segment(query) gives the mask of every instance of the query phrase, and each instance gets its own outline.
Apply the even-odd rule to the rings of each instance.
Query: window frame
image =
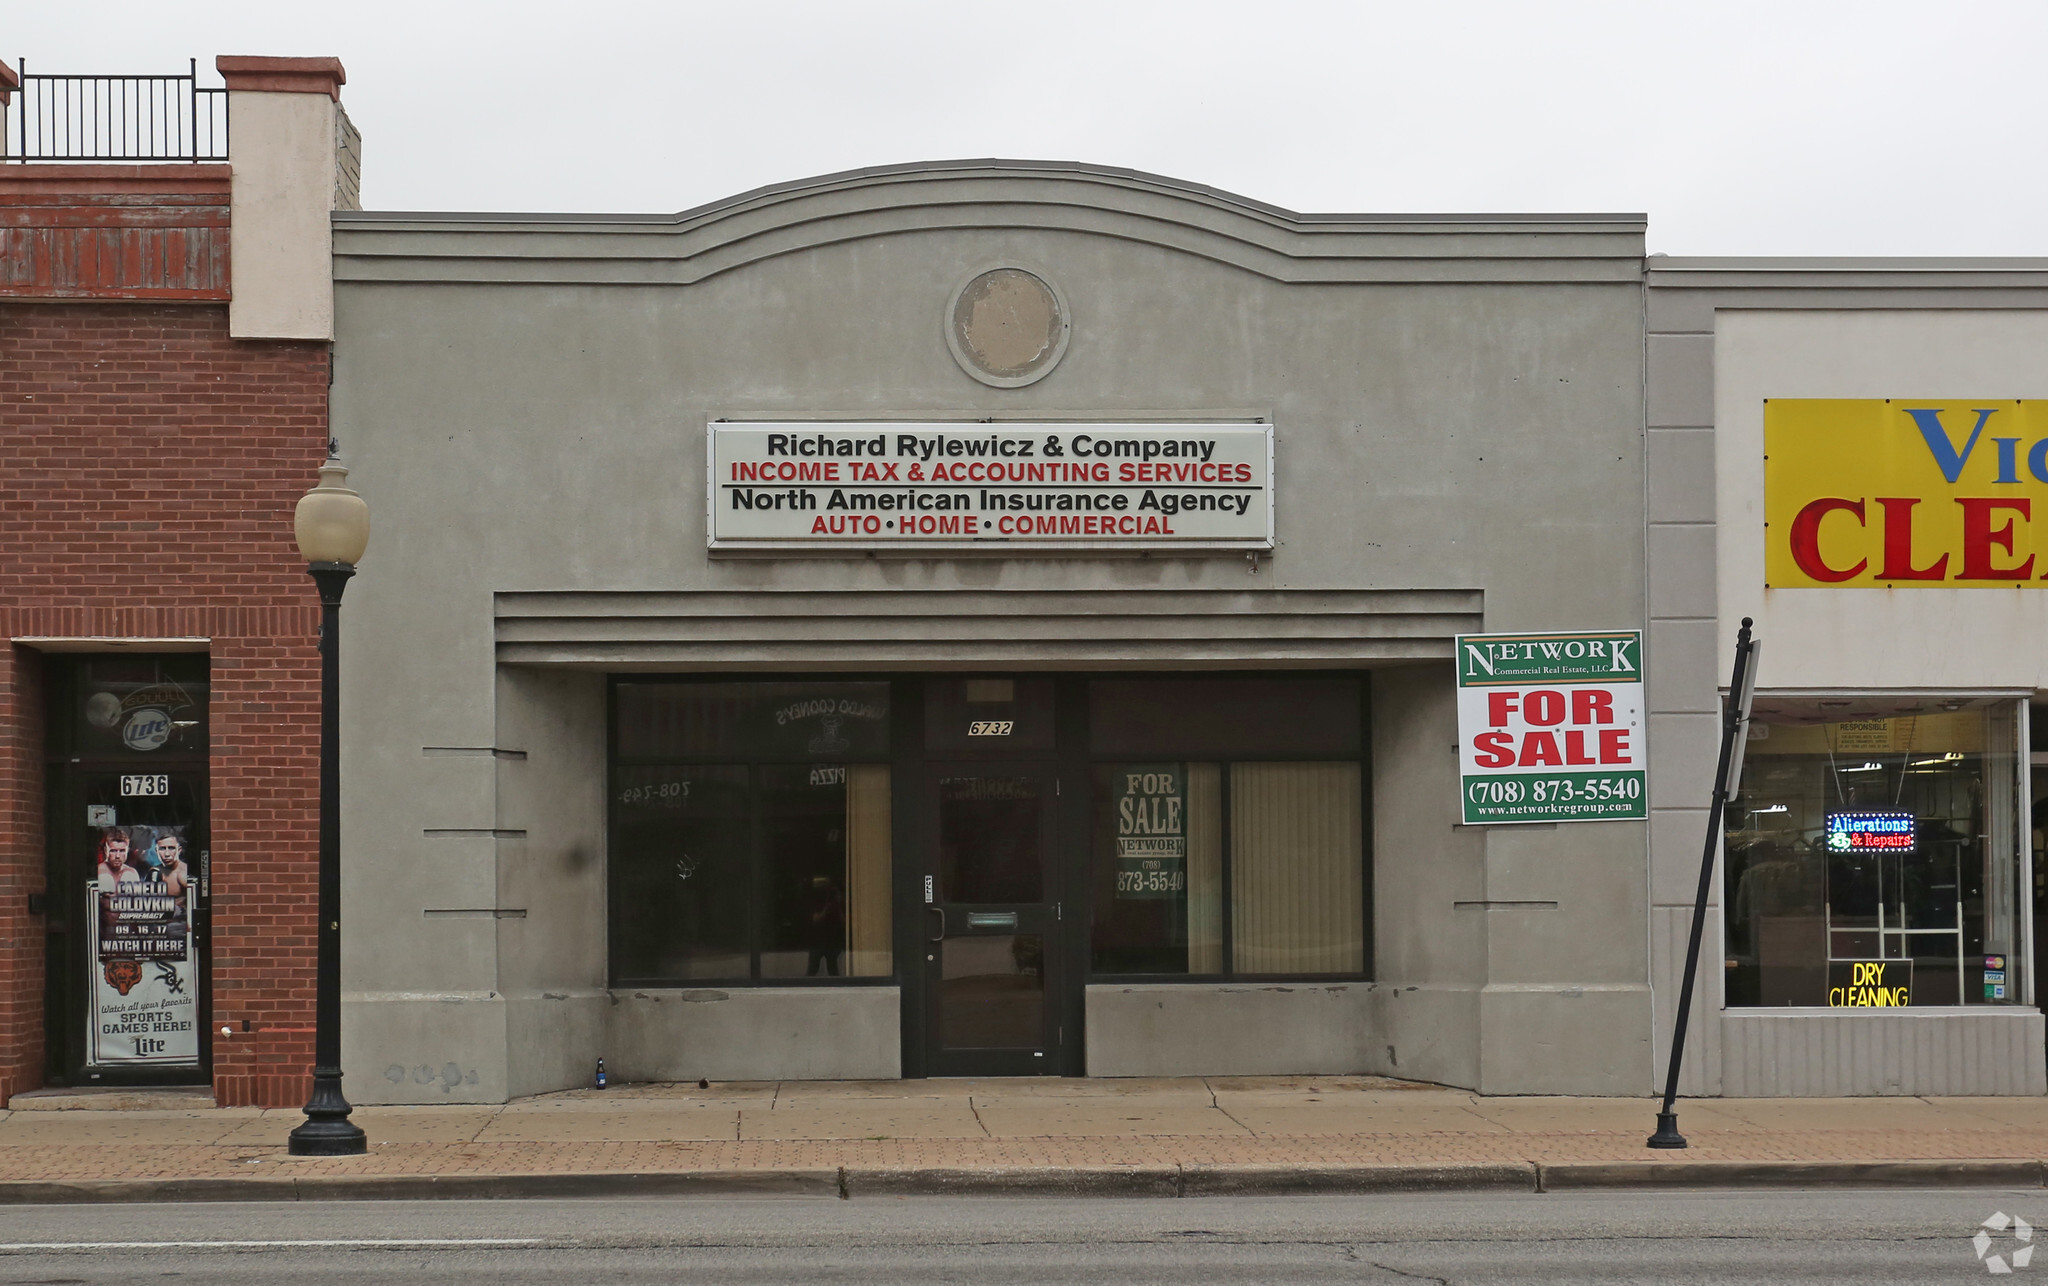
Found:
[[[1825,701],[1898,700],[2010,703],[2017,707],[2013,731],[2015,775],[2010,785],[2015,793],[2016,884],[2023,895],[2031,895],[2034,877],[2032,833],[2032,704],[2037,694],[2017,689],[1833,689],[1777,692],[1758,690],[1756,700],[1820,704]],[[1729,1005],[1725,980],[1717,982],[1721,1013],[1739,1017],[1833,1017],[1853,1020],[1861,1016],[1915,1014],[1925,1016],[1994,1015],[2041,1007],[2034,959],[2035,927],[2031,900],[2016,906],[2023,993],[2018,998],[1939,1005],[1911,1005],[1903,1009],[1797,1005]],[[1714,838],[1713,857],[1716,894],[1709,917],[1718,960],[1728,961],[1731,941],[1728,920],[1734,904],[1728,873],[1728,822],[1725,812]],[[1729,796],[1729,804],[1741,795],[1739,780]],[[1724,687],[1718,695],[1724,708],[1730,695]]]
[[[1131,680],[1352,680],[1358,684],[1359,747],[1354,755],[1319,753],[1229,755],[1150,749],[1097,754],[1089,744],[1082,747],[1084,789],[1092,790],[1093,771],[1098,765],[1145,761],[1218,764],[1220,779],[1220,850],[1222,970],[1218,972],[1167,974],[1094,970],[1094,837],[1092,823],[1084,841],[1086,867],[1081,886],[1087,893],[1087,934],[1082,964],[1084,983],[1107,985],[1213,985],[1227,983],[1307,984],[1375,981],[1374,882],[1374,808],[1370,670],[1315,670],[1287,671],[1105,671],[1083,675],[1084,721],[1093,715],[1086,702],[1085,682],[1100,679]],[[1360,776],[1360,824],[1362,971],[1336,973],[1294,973],[1240,972],[1236,968],[1232,767],[1252,763],[1358,763]]]
[[[1030,757],[1056,766],[1060,778],[1078,783],[1072,807],[1055,810],[1061,827],[1081,824],[1071,842],[1063,833],[1056,877],[1079,910],[1062,948],[1081,985],[1215,985],[1223,983],[1315,984],[1372,982],[1376,975],[1372,671],[1364,669],[1088,670],[975,667],[947,677],[1042,675],[1054,681],[1055,748]],[[606,986],[668,990],[797,987],[909,986],[922,962],[905,957],[905,913],[916,905],[904,873],[927,860],[908,803],[917,793],[909,774],[935,759],[981,759],[979,752],[942,752],[925,745],[923,685],[932,672],[809,671],[621,672],[607,673],[605,746]],[[764,857],[757,773],[764,766],[825,762],[804,757],[720,756],[625,756],[617,753],[619,688],[629,684],[728,684],[737,683],[883,683],[890,689],[890,727],[887,750],[834,762],[883,764],[892,771],[892,971],[886,975],[828,978],[761,978],[762,923],[769,872]],[[613,838],[619,833],[618,770],[666,766],[742,766],[749,775],[749,977],[664,978],[621,974],[617,952],[620,894],[611,863]],[[1097,764],[1149,759],[1219,764],[1221,777],[1223,971],[1197,974],[1138,974],[1093,970],[1094,872],[1092,773]],[[1256,973],[1235,971],[1230,766],[1242,763],[1323,763],[1356,762],[1360,778],[1359,829],[1362,971],[1337,973]],[[1096,754],[1091,747],[1088,684],[1092,680],[1343,681],[1358,684],[1356,753],[1185,754],[1167,749]]]
[[[736,674],[728,672],[678,674],[625,672],[609,674],[606,692],[606,974],[608,987],[672,990],[760,988],[898,986],[902,967],[893,950],[890,973],[869,976],[761,977],[761,959],[772,877],[764,848],[762,769],[810,764],[879,764],[891,768],[893,792],[896,767],[893,746],[899,710],[898,675],[865,673]],[[686,768],[737,767],[746,773],[748,879],[747,950],[749,969],[747,977],[675,977],[627,975],[619,971],[621,888],[612,868],[612,843],[620,829],[620,771],[668,767]],[[685,756],[626,756],[617,751],[619,690],[626,685],[729,685],[737,683],[880,684],[890,691],[890,743],[879,754],[828,761],[803,756],[767,757],[756,754]],[[892,833],[892,876],[899,858]]]

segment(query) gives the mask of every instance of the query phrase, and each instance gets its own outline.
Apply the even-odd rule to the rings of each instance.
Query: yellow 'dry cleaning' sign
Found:
[[[2048,586],[2048,400],[1770,399],[1765,407],[1766,584],[1772,588],[2028,588]]]
[[[1912,959],[1870,960],[1833,960],[1829,962],[1829,1006],[1843,1008],[1905,1007],[1911,1005]]]

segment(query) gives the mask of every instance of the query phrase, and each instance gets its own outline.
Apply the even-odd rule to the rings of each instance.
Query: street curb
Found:
[[[1181,1195],[1182,1166],[1170,1165],[1150,1166],[987,1168],[844,1168],[841,1195],[851,1198],[870,1196],[1174,1197]]]
[[[169,1178],[98,1180],[0,1181],[0,1205],[47,1204],[261,1201],[290,1201],[299,1199],[294,1178],[287,1176],[239,1176],[231,1178]]]
[[[1630,1161],[1624,1162],[1540,1164],[1536,1167],[1538,1192],[1602,1188],[1933,1187],[2043,1187],[2048,1175],[2041,1160],[1918,1160],[1862,1162]]]
[[[622,1198],[688,1196],[843,1196],[841,1172],[836,1169],[542,1174],[257,1176],[199,1179],[141,1179],[37,1181],[0,1181],[0,1205],[148,1202],[233,1202],[371,1200],[486,1200],[601,1197]]]
[[[381,1200],[472,1200],[772,1196],[857,1198],[927,1196],[1168,1198],[1470,1192],[1548,1193],[1581,1190],[1659,1189],[2048,1187],[2048,1163],[2025,1160],[1854,1162],[1637,1161],[1557,1164],[1518,1162],[1458,1166],[1232,1165],[1208,1164],[1095,1167],[974,1168],[861,1168],[539,1174],[378,1175],[303,1176],[276,1174],[205,1178],[0,1180],[0,1206],[39,1204]]]
[[[1182,1196],[1315,1195],[1449,1191],[1539,1191],[1534,1163],[1512,1162],[1453,1166],[1348,1166],[1342,1165],[1194,1164],[1182,1166]]]

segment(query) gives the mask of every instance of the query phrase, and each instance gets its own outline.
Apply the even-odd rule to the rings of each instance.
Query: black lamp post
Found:
[[[338,714],[338,616],[344,589],[368,543],[369,519],[366,502],[345,484],[348,470],[332,456],[320,468],[320,483],[299,500],[295,517],[296,542],[318,587],[323,610],[320,646],[322,656],[316,1016],[315,1061],[311,1093],[304,1109],[306,1119],[289,1133],[289,1154],[301,1156],[360,1155],[367,1151],[365,1131],[349,1120],[352,1109],[341,1090],[340,993],[340,912]]]
[[[1675,1106],[1718,846],[1722,843],[1725,807],[1739,788],[1756,684],[1761,642],[1752,638],[1753,618],[1743,617],[1738,631],[1729,699],[1723,704],[1721,741],[1684,972],[1676,1014],[1665,1091],[1655,1130],[1646,1143],[1652,1149],[1686,1149],[1689,1141],[1677,1130]]]

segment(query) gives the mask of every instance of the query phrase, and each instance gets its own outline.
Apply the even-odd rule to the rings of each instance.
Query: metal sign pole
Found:
[[[1683,1149],[1689,1145],[1678,1131],[1674,1109],[1720,831],[1728,799],[1738,785],[1754,693],[1758,643],[1751,639],[1752,618],[1744,617],[1738,632],[1729,698],[1723,710],[1721,744],[1678,1007],[1673,1034],[1667,1081],[1655,1132],[1647,1141],[1648,1148]]]

